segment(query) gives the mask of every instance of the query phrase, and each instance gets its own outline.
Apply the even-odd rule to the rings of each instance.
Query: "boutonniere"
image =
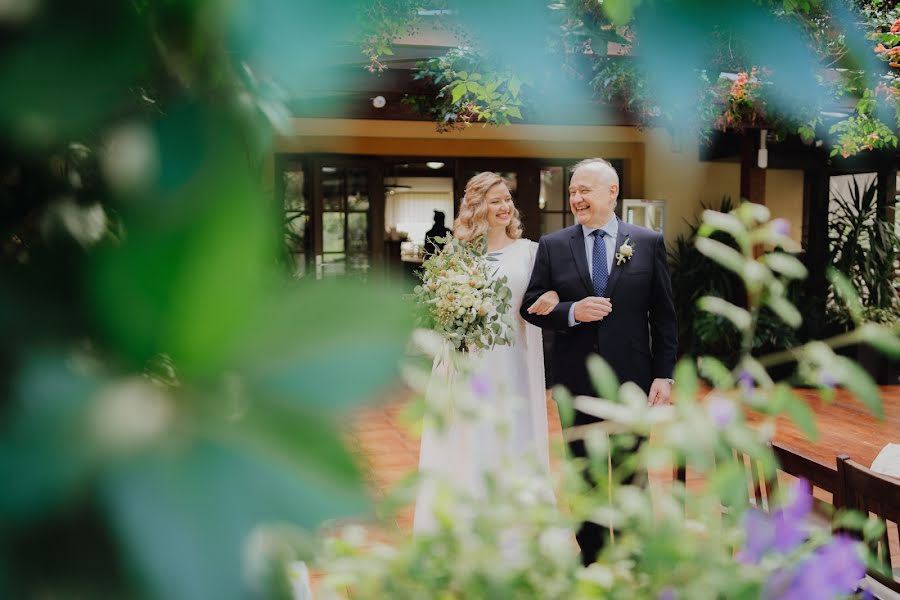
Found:
[[[617,265],[621,265],[622,263],[626,262],[631,259],[634,253],[634,247],[631,243],[630,238],[626,238],[622,245],[619,247],[618,251],[615,255]]]

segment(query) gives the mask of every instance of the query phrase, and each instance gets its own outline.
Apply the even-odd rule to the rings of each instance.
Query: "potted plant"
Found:
[[[679,235],[669,257],[675,307],[678,312],[679,350],[681,355],[712,355],[731,367],[735,364],[741,352],[741,338],[733,324],[723,316],[700,310],[696,301],[703,296],[715,296],[738,305],[746,304],[746,291],[739,277],[723,268],[701,253],[695,245],[702,224],[696,219],[690,226],[688,235]],[[766,307],[762,307],[752,343],[754,355],[770,353],[795,346],[805,341],[806,336],[780,319]],[[802,286],[794,282],[785,291],[793,304],[802,305]],[[771,377],[778,379],[790,376],[794,365],[786,364],[772,367]],[[736,249],[737,245],[729,235],[721,231],[712,234],[712,238]],[[717,210],[725,214],[736,207],[730,197],[724,196]],[[701,203],[701,211],[711,208]]]
[[[832,200],[836,205],[829,218],[829,247],[832,266],[849,280],[859,296],[861,305],[857,314],[839,299],[833,286],[829,291],[827,307],[830,326],[843,332],[852,329],[855,320],[891,325],[896,329],[900,322],[900,283],[897,276],[900,257],[900,241],[893,224],[877,218],[877,183],[873,182],[861,188],[858,179],[854,177],[848,193],[835,195]],[[900,375],[900,364],[881,355],[864,343],[847,350],[880,384],[896,384]]]

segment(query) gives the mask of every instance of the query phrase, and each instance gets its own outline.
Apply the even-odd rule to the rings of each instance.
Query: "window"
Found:
[[[541,169],[540,174],[540,191],[539,198],[540,220],[540,234],[543,235],[569,226],[574,223],[574,218],[569,209],[568,198],[568,182],[571,176],[569,167],[552,166]]]
[[[540,186],[539,199],[540,221],[540,234],[543,235],[572,225],[576,222],[570,210],[568,196],[568,187],[572,174],[572,165],[576,164],[578,160],[572,160],[567,166],[555,165],[542,167],[540,171]],[[609,161],[620,177],[620,190],[619,197],[621,198],[624,191],[624,161],[620,159],[613,159]]]
[[[665,215],[665,200],[624,199],[622,204],[623,220],[628,223],[645,227],[651,229],[660,233],[664,233]]]
[[[368,172],[365,168],[349,168],[325,166],[321,168],[322,178],[322,200],[323,204],[322,223],[322,259],[323,273],[330,275],[352,274],[364,275],[369,267],[369,217]]]
[[[308,262],[313,254],[311,228],[312,224],[310,211],[311,207],[305,194],[305,174],[302,166],[292,165],[281,173],[284,192],[285,225],[284,230],[286,246],[292,260],[295,277],[302,277],[307,274]]]

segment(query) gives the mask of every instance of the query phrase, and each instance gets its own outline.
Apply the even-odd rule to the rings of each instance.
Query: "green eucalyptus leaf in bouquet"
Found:
[[[424,262],[420,276],[423,283],[414,289],[415,300],[425,308],[424,323],[447,340],[455,350],[462,351],[491,348],[496,345],[509,345],[512,338],[509,332],[512,325],[509,315],[511,294],[504,277],[493,278],[496,267],[490,264],[491,257],[487,254],[485,245],[481,239],[465,241],[448,236],[446,244],[441,252],[433,255]]]

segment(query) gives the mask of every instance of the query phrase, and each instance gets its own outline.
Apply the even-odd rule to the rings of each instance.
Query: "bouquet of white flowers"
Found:
[[[487,255],[484,241],[463,242],[448,236],[443,250],[429,257],[424,263],[420,276],[423,283],[415,287],[415,296],[427,313],[427,326],[449,341],[454,349],[462,351],[487,348],[491,348],[495,345],[510,345],[512,341],[513,318],[509,312],[511,292],[507,286],[505,276],[491,280],[492,264],[496,259]]]

